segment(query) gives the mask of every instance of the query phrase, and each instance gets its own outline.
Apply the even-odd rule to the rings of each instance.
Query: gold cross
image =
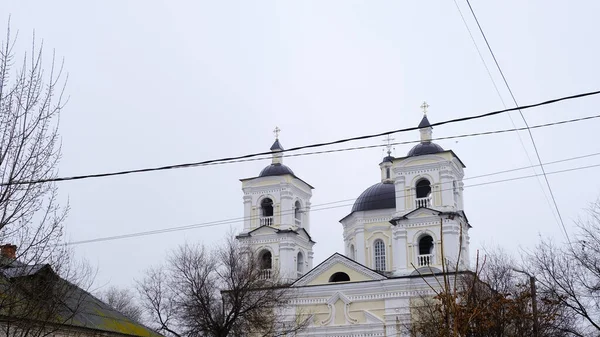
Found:
[[[424,115],[428,114],[427,113],[427,108],[430,106],[424,101],[422,105],[420,106],[423,110]]]
[[[279,134],[281,130],[280,128],[276,126],[276,127],[273,131],[274,135],[275,133],[275,138],[278,139],[279,135]]]

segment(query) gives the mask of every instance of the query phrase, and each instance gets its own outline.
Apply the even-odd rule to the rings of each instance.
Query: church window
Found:
[[[386,179],[390,179],[391,174],[390,173],[390,168],[388,168],[390,167],[386,168]]]
[[[427,266],[432,264],[433,250],[433,238],[429,235],[425,235],[419,239],[418,246],[419,251],[418,262],[417,260],[419,266]]]
[[[429,235],[427,235],[422,237],[419,241],[419,254],[421,255],[432,254],[433,250],[433,238]]]
[[[264,217],[269,216],[273,216],[273,202],[270,198],[266,198],[261,201],[261,215]]]
[[[431,185],[428,179],[421,179],[416,185],[416,190],[417,198],[423,198],[428,197],[431,192]]]
[[[294,207],[294,217],[296,225],[300,226],[302,221],[302,209],[301,205],[299,201],[296,201]]]
[[[272,199],[268,198],[266,198],[261,201],[261,205],[260,210],[261,208],[260,226],[272,226],[273,224],[273,203]]]
[[[260,252],[259,257],[260,278],[263,279],[271,279],[272,275],[271,273],[272,271],[272,256],[271,252],[265,249]]]
[[[329,282],[345,282],[350,281],[350,279],[349,275],[343,272],[336,272],[329,278]]]
[[[375,269],[379,271],[383,271],[386,270],[386,263],[385,246],[384,242],[380,239],[379,239],[374,242],[374,249],[375,265]]]
[[[297,257],[297,271],[300,277],[303,271],[304,259],[302,252],[298,252]]]
[[[355,260],[355,249],[353,244],[351,244],[349,248],[349,257],[353,260]]]
[[[272,256],[271,252],[267,250],[263,250],[260,255],[260,269],[262,270],[271,269],[272,267]]]

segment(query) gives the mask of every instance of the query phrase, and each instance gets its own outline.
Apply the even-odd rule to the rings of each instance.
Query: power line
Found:
[[[469,0],[466,1],[472,14],[483,37],[489,51],[492,56],[495,63],[507,88],[517,109],[527,128],[528,133],[535,151],[536,156],[540,165],[541,170],[552,200],[564,232],[568,242],[571,242],[567,231],[555,197],[548,179],[535,141],[526,119],[523,114],[522,109],[518,109],[519,104],[518,104],[516,99],[498,62],[493,51],[481,26],[471,5]]]
[[[153,235],[185,230],[223,225],[244,222],[242,221],[249,220],[259,219],[261,216],[252,216],[248,217],[240,217],[188,225],[126,234],[104,237],[75,241],[66,243],[63,245],[74,245],[123,239],[144,236]],[[531,175],[509,178],[463,186],[463,188],[468,188],[507,182],[535,177],[541,174]],[[594,165],[582,166],[555,171],[546,173],[549,175],[568,172],[598,167],[600,167],[600,163]],[[354,203],[310,209],[313,212],[337,208],[350,206]],[[595,153],[582,156],[564,159],[546,164],[562,162],[588,157],[596,155],[600,155],[600,153]],[[315,205],[313,207],[332,205],[336,203],[352,201],[356,199],[346,199]],[[293,214],[293,211],[285,211],[280,214],[285,215]],[[489,173],[485,175],[469,178],[472,179],[484,176],[490,176],[495,173]],[[440,189],[440,191],[451,190],[455,187]],[[494,174],[505,173],[509,171],[499,171]],[[415,196],[415,194],[409,194],[408,196]],[[389,194],[387,193],[381,193],[380,195]],[[401,196],[402,199],[407,196]],[[518,169],[524,169],[529,167],[527,167]],[[466,177],[464,180],[470,179]]]
[[[491,81],[496,92],[504,108],[508,107],[507,106],[503,98],[487,64],[470,29],[457,1],[458,0],[454,0],[455,5],[468,32],[470,37],[481,60]],[[553,206],[545,191],[545,190],[539,178],[536,178],[538,184],[544,196],[556,222],[560,225],[559,220],[556,216],[553,210]],[[523,149],[530,164],[533,168],[533,162],[526,147],[521,134],[517,132],[518,139]],[[507,113],[513,127],[516,128],[516,125],[510,113]],[[535,172],[535,169],[532,170]]]
[[[50,178],[36,180],[14,181],[7,181],[0,183],[0,186],[33,184],[77,180],[125,175],[148,172],[203,166],[223,162],[227,162],[273,154],[269,151],[237,156],[188,163],[128,170],[92,174]],[[524,110],[569,100],[581,98],[600,94],[600,90],[561,97],[523,106],[494,111],[478,115],[462,117],[448,120],[431,124],[432,127],[484,118],[505,113],[519,109]],[[289,152],[338,144],[353,141],[374,138],[396,133],[418,130],[418,127],[410,127],[408,128],[398,129],[379,133],[359,136],[331,141],[300,146],[281,151],[282,152]]]
[[[307,152],[281,155],[283,157],[296,157],[323,154],[368,149],[388,146],[384,144],[378,144],[374,145],[368,145],[335,149],[328,150]],[[480,132],[476,133],[462,134],[451,136],[432,138],[431,141],[448,140],[480,136],[492,135],[527,130],[523,127],[521,128],[516,128],[504,129]],[[531,126],[532,129],[542,128],[595,119],[600,118],[600,115],[593,115],[583,117],[542,124]],[[210,163],[202,166],[206,166],[230,164],[266,160],[272,160],[271,156],[263,157],[258,157],[236,160]],[[421,142],[421,140],[411,140],[409,141],[396,142],[389,144],[394,146],[412,144]],[[527,166],[527,168],[540,166],[531,164],[531,166]]]

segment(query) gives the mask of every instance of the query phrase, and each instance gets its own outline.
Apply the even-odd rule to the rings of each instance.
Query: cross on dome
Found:
[[[425,100],[422,105],[420,107],[423,111],[423,113],[426,117],[427,113],[427,109],[429,106]]]
[[[392,136],[389,133],[384,140],[382,141],[386,143],[387,152],[388,156],[391,156],[392,143],[395,139],[390,137]]]
[[[280,128],[276,126],[276,127],[273,131],[273,132],[275,136],[276,140],[278,140],[279,136],[279,134],[281,130]]]

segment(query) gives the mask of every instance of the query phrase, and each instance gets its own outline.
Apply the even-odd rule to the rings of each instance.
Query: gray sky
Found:
[[[12,29],[19,29],[21,51],[29,45],[32,30],[64,59],[70,76],[68,89],[71,99],[61,117],[63,152],[60,175],[73,175],[181,163],[268,150],[273,140],[272,130],[279,125],[284,148],[418,125],[421,115],[419,107],[424,99],[430,104],[429,119],[434,122],[503,108],[453,1],[240,1],[4,1],[0,5],[0,17],[12,16]],[[241,217],[243,213],[240,178],[255,176],[269,161],[263,161],[59,183],[62,200],[69,198],[72,210],[67,221],[69,239],[80,240]],[[596,1],[472,1],[473,6],[520,105],[600,88],[598,39],[600,3]],[[471,223],[471,251],[493,243],[514,252],[533,247],[541,235],[563,241],[560,228],[542,191],[543,180],[529,179],[465,189],[465,210]],[[221,239],[231,226],[240,230],[242,223],[77,246],[75,252],[98,268],[96,286],[130,286],[148,266],[162,262],[166,253],[185,241],[211,243]],[[353,198],[379,180],[380,148],[323,155],[283,159],[300,177],[315,187],[312,205]],[[466,177],[530,165],[516,133],[506,134],[437,142],[447,149],[453,149],[466,165]],[[599,152],[598,120],[532,131],[544,162]],[[567,227],[599,193],[598,168],[548,176]],[[340,219],[350,211],[350,202],[341,207],[311,213],[316,264],[343,248]],[[597,114],[600,98],[595,97],[524,111],[530,125]],[[434,128],[434,137],[513,127],[507,114],[491,118]],[[507,104],[511,102],[463,0],[457,0]],[[548,166],[547,171],[600,163],[600,156]],[[464,181],[466,185],[534,173],[530,170]],[[417,131],[393,136],[398,141],[419,139]],[[527,133],[521,134],[530,156],[536,161]],[[339,146],[381,144],[381,138]],[[395,156],[404,156],[411,146],[396,146]],[[518,113],[511,115],[517,126],[524,126]]]

